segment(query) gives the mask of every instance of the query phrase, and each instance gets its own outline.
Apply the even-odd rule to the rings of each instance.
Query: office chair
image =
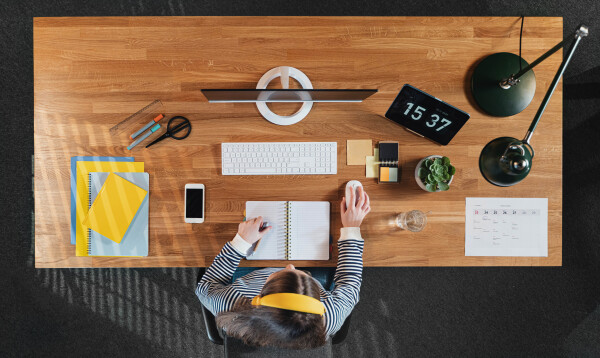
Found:
[[[217,327],[216,321],[214,315],[203,305],[201,305],[203,317],[208,338],[212,343],[225,346],[225,357],[229,357],[228,353],[234,349],[236,356],[242,357],[246,354],[252,354],[253,357],[256,357],[258,353],[272,354],[276,352],[282,353],[282,349],[273,347],[263,347],[259,348],[246,346],[239,340],[228,336]],[[345,339],[348,334],[352,313],[346,319],[338,332],[328,340],[324,347],[326,347],[322,353],[327,353],[324,351],[331,351],[331,344],[341,344]],[[310,357],[319,357],[313,354],[322,350],[318,349],[305,351],[285,350],[286,354],[286,358],[290,358],[294,357],[295,352],[304,352],[302,356],[306,356],[310,352]],[[205,272],[206,268],[200,268],[197,278],[198,283]],[[334,270],[331,270],[331,275],[333,275]]]

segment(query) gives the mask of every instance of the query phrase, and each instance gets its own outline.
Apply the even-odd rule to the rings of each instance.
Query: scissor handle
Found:
[[[191,132],[191,125],[190,121],[186,118],[182,116],[175,116],[170,119],[167,126],[167,133],[171,137],[175,139],[180,140],[187,138]],[[181,136],[178,136],[175,134],[187,128],[187,130],[185,134]],[[183,121],[172,127],[172,123],[177,119],[182,119]]]

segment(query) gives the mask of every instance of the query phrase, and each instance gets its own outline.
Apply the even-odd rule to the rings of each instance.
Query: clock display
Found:
[[[443,145],[447,145],[450,141],[468,120],[470,115],[438,99],[407,84],[402,89],[387,112],[385,117],[419,134]]]

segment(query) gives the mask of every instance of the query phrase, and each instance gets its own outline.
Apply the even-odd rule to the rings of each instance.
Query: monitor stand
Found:
[[[285,66],[281,66],[272,69],[265,73],[258,82],[256,89],[266,89],[270,82],[280,76],[283,89],[289,89],[289,77],[293,78],[299,82],[303,89],[313,89],[312,85],[308,77],[303,72],[293,67]],[[309,101],[305,101],[297,112],[288,116],[284,116],[278,115],[271,111],[266,102],[257,102],[256,104],[262,116],[272,123],[279,125],[289,125],[297,123],[307,116],[312,107],[313,103]]]

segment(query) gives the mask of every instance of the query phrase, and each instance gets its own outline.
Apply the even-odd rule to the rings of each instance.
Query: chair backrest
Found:
[[[224,352],[226,358],[239,358],[250,357],[254,358],[269,357],[302,358],[308,357],[313,358],[332,357],[332,346],[331,339],[327,340],[326,344],[320,348],[301,350],[295,350],[272,347],[251,347],[244,344],[241,340],[224,335]]]

